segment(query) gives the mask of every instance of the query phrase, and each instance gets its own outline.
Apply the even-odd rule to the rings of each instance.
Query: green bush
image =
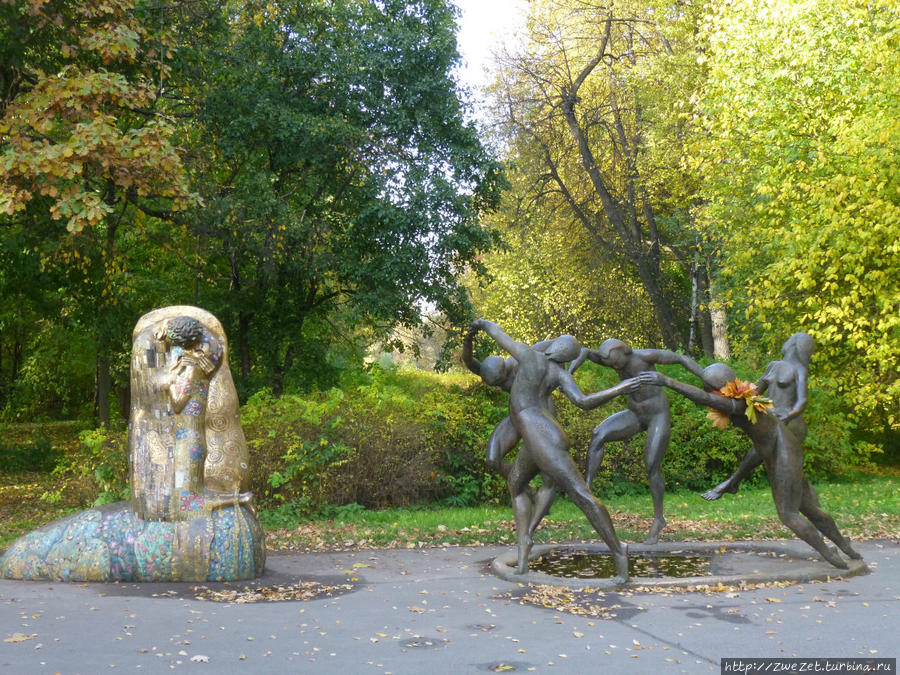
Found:
[[[357,374],[343,389],[274,399],[263,393],[253,398],[243,410],[256,468],[253,489],[271,503],[286,503],[306,513],[320,512],[324,505],[358,504],[371,509],[433,501],[450,507],[507,501],[505,482],[485,464],[485,450],[491,430],[508,414],[508,396],[467,374],[435,375],[421,371],[374,368],[366,375]],[[734,428],[715,429],[707,417],[707,410],[669,391],[673,433],[663,467],[667,488],[707,489],[729,475],[751,446],[745,435]],[[853,428],[838,399],[814,379],[806,415],[810,429],[806,447],[807,475],[814,479],[864,465],[874,446],[851,442]],[[609,443],[594,486],[598,493],[623,493],[646,486],[643,432],[626,443]],[[572,457],[581,471],[585,468],[587,450],[594,427],[625,405],[623,396],[594,411],[583,412],[557,393],[557,410],[560,423],[570,437]],[[576,375],[583,392],[594,392],[619,381],[613,370],[588,363]],[[659,368],[668,375],[699,385],[699,381],[676,366]],[[740,378],[754,380],[755,374],[745,364],[732,363]],[[751,480],[764,481],[762,469]]]
[[[269,503],[285,503],[304,512],[320,511],[324,505],[358,504],[368,509],[438,501],[450,505],[468,505],[499,498],[505,491],[505,485],[485,468],[484,449],[493,426],[505,415],[506,403],[467,376],[432,374],[373,366],[365,376],[356,373],[343,389],[284,396],[276,400],[264,392],[251,397],[242,414],[254,464],[253,489]]]
[[[13,442],[6,442],[0,443],[0,465],[5,473],[41,472],[45,473],[51,471],[55,467],[61,456],[59,449],[53,446],[50,438],[39,431],[31,438],[21,443]]]
[[[103,428],[80,431],[79,436],[80,445],[76,450],[67,452],[61,456],[52,472],[55,479],[55,488],[44,493],[40,498],[52,504],[61,500],[63,492],[80,492],[96,506],[122,500],[129,499],[127,451],[127,433],[123,430],[113,431]]]
[[[276,521],[336,514],[347,518],[353,509],[372,509],[430,503],[453,506],[509,502],[505,482],[485,465],[485,450],[491,431],[508,413],[508,395],[466,373],[441,374],[373,366],[369,371],[348,373],[338,388],[274,398],[267,390],[252,396],[241,412],[250,451],[251,488]],[[682,486],[692,490],[707,489],[730,474],[751,445],[745,435],[733,428],[714,429],[704,409],[670,391],[673,434],[663,466],[668,491]],[[854,427],[828,382],[813,379],[806,417],[809,424],[806,452],[807,475],[814,480],[865,465],[876,446],[853,440]],[[127,463],[124,432],[82,431],[80,449],[67,451],[52,462],[63,489],[89,489],[89,500],[99,502],[126,497]],[[644,433],[626,443],[608,443],[603,464],[593,487],[601,494],[621,495],[646,488],[643,453]],[[593,428],[625,405],[622,396],[595,410],[586,413],[556,394],[559,422],[569,435],[574,462],[583,471]],[[26,445],[25,438],[0,446],[0,458],[6,466],[49,466],[55,451],[39,438]],[[585,393],[613,386],[619,379],[613,371],[588,362],[575,376]],[[677,367],[662,367],[666,374],[699,385],[694,378]],[[750,367],[733,364],[741,379],[755,379]],[[60,496],[57,490],[44,497],[51,500]],[[762,470],[753,479],[764,480]]]

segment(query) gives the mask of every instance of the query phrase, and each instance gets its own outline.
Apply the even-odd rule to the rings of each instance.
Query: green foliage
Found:
[[[476,503],[505,494],[505,485],[486,470],[483,451],[492,428],[506,413],[494,394],[471,384],[471,378],[452,374],[437,376],[418,371],[384,370],[375,365],[367,372],[347,377],[343,391],[334,389],[302,396],[290,394],[276,399],[265,393],[252,396],[242,413],[254,458],[253,489],[267,501],[279,501],[305,512],[317,512],[326,504],[339,505],[357,503],[369,509],[445,499],[449,503]]]
[[[826,376],[855,419],[871,427],[900,425],[896,412],[900,397],[900,244],[900,173],[896,171],[900,124],[900,39],[895,2],[863,3],[799,1],[762,2],[740,1],[717,4],[709,13],[701,34],[707,48],[702,56],[709,75],[701,95],[694,99],[694,112],[702,125],[690,167],[703,176],[698,217],[710,239],[717,239],[734,322],[732,335],[771,354],[784,337],[800,329],[812,334],[818,346],[812,369]]]
[[[0,356],[10,352],[13,358],[0,363],[0,381],[6,374],[13,383],[13,400],[4,400],[7,417],[23,418],[33,412],[69,416],[97,413],[100,422],[109,424],[113,380],[123,385],[121,362],[135,318],[158,302],[158,295],[147,291],[165,280],[187,288],[177,276],[166,276],[173,254],[157,249],[181,239],[183,228],[165,232],[148,214],[162,208],[177,212],[197,203],[172,137],[176,129],[159,94],[168,75],[168,36],[159,21],[148,21],[135,0],[112,0],[102,3],[73,3],[62,0],[12,0],[0,6],[0,39],[4,55],[0,72],[0,257],[5,265],[0,281],[4,307],[0,310]],[[72,341],[61,355],[56,348],[61,338]],[[21,319],[7,319],[7,312],[20,312]],[[93,397],[82,392],[96,386]]]
[[[468,304],[456,278],[495,242],[478,218],[497,202],[503,174],[466,118],[452,70],[457,60],[453,7],[447,0],[416,0],[253,3],[150,3],[122,0],[81,5],[63,0],[12,0],[0,3],[0,298],[0,402],[9,418],[90,414],[94,403],[101,422],[109,423],[108,402],[126,400],[129,336],[138,316],[167,303],[204,305],[222,320],[233,346],[234,369],[242,395],[268,386],[276,393],[335,385],[344,367],[358,363],[366,347],[397,324],[417,325],[425,301],[459,324]]]
[[[693,3],[626,1],[602,5],[574,0],[537,0],[530,2],[526,30],[512,50],[501,57],[494,92],[498,128],[514,171],[512,190],[499,217],[513,255],[488,264],[503,289],[488,288],[486,295],[503,295],[491,303],[497,313],[485,313],[491,318],[534,316],[533,322],[551,331],[562,321],[570,332],[588,337],[599,333],[674,349],[685,340],[690,313],[687,274],[695,244],[689,214],[688,190],[678,164],[682,141],[674,103],[696,83],[696,65],[688,67],[697,10]]]
[[[530,200],[528,193],[529,171],[540,171],[540,167],[524,168],[518,164],[510,170],[512,189],[506,192],[500,210],[489,218],[502,234],[505,245],[481,258],[486,270],[485,279],[470,277],[468,284],[479,315],[491,318],[520,339],[532,343],[563,333],[573,334],[585,343],[598,343],[612,335],[638,345],[658,344],[661,338],[653,313],[653,308],[635,274],[615,261],[598,254],[596,244],[584,230],[569,226],[552,210]]]
[[[95,342],[85,335],[70,331],[51,320],[40,320],[29,327],[30,339],[22,347],[23,361],[17,368],[16,378],[6,394],[6,399],[0,413],[4,419],[19,421],[36,421],[43,418],[88,419],[92,416],[93,391],[92,382],[95,371]]]
[[[352,449],[336,438],[342,419],[336,412],[345,395],[339,390],[333,389],[325,393],[323,400],[311,400],[289,395],[276,399],[267,391],[259,392],[249,400],[244,412],[244,420],[252,428],[256,425],[264,426],[265,434],[250,441],[251,452],[266,447],[267,453],[282,452],[278,469],[271,471],[267,478],[268,489],[263,493],[282,501],[288,499],[293,508],[321,505],[327,501],[326,483],[321,478],[344,465],[352,454]],[[314,436],[304,441],[303,433]]]
[[[80,446],[77,451],[66,453],[58,462],[52,473],[57,481],[54,488],[41,495],[41,499],[50,503],[58,502],[66,491],[72,489],[85,490],[84,483],[89,483],[92,487],[91,492],[97,496],[92,498],[94,506],[128,499],[130,495],[127,478],[126,436],[124,432],[111,432],[105,428],[85,430],[79,433]]]
[[[451,71],[457,58],[452,6],[444,0],[371,2],[336,0],[326,3],[294,2],[239,5],[225,30],[207,44],[197,45],[183,64],[182,77],[199,81],[198,176],[209,207],[196,215],[204,236],[202,256],[212,264],[205,272],[213,285],[203,295],[226,309],[223,321],[244,326],[238,334],[256,367],[240,374],[254,378],[249,388],[271,387],[274,393],[331,384],[337,379],[329,355],[345,341],[358,349],[396,324],[419,325],[421,301],[428,301],[458,324],[467,307],[456,277],[493,243],[492,234],[477,218],[496,203],[502,181],[500,168],[483,148],[472,124],[466,122]]]
[[[0,465],[6,473],[21,473],[34,471],[39,472],[49,472],[55,467],[60,458],[60,451],[52,445],[50,438],[40,432],[24,443],[10,443],[4,442],[0,443]]]

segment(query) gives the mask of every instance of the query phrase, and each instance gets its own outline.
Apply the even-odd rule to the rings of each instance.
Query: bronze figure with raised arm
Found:
[[[624,441],[642,431],[646,431],[644,458],[655,515],[645,544],[656,544],[666,523],[663,513],[664,485],[662,462],[668,447],[671,430],[670,403],[661,388],[644,385],[629,393],[627,399],[627,408],[608,417],[594,429],[588,452],[586,482],[590,486],[601,464],[606,443],[612,441]],[[702,371],[699,365],[687,356],[660,349],[633,349],[622,341],[612,338],[605,340],[597,350],[582,349],[580,355],[569,365],[569,372],[573,373],[587,359],[614,369],[623,381],[646,371],[652,371],[657,364],[679,364],[699,378]]]
[[[567,436],[558,423],[549,401],[553,391],[558,388],[576,405],[586,410],[599,406],[616,396],[630,391],[638,386],[637,380],[629,380],[609,389],[588,395],[581,392],[570,373],[561,364],[576,358],[581,348],[573,336],[564,335],[557,338],[543,351],[512,339],[495,323],[477,318],[472,324],[473,328],[483,330],[518,362],[510,391],[510,421],[523,442],[507,480],[514,512],[518,547],[518,573],[525,573],[532,544],[530,524],[533,518],[542,515],[533,509],[526,488],[533,477],[539,473],[553,485],[542,485],[541,491],[560,489],[565,491],[585,514],[611,551],[617,572],[613,582],[624,583],[628,576],[627,547],[618,539],[607,510],[592,494],[576,468],[569,452],[570,444]]]
[[[807,426],[803,416],[807,403],[807,393],[808,365],[815,346],[812,336],[800,331],[790,336],[781,349],[783,360],[773,361],[769,363],[764,374],[756,384],[757,393],[768,392],[773,405],[773,412],[786,426],[802,446],[806,438]],[[763,461],[752,447],[730,477],[712,489],[702,494],[703,498],[711,501],[718,499],[725,493],[736,493],[741,482],[747,478]]]
[[[726,365],[718,363],[704,368],[702,378],[706,391],[678,381],[657,372],[647,372],[640,375],[638,380],[647,385],[667,386],[695,403],[724,413],[732,423],[749,437],[767,472],[776,509],[782,522],[800,538],[806,542],[834,566],[843,569],[848,567],[836,549],[825,542],[822,535],[834,542],[850,559],[862,558],[839,531],[832,517],[821,508],[814,490],[804,475],[802,445],[777,415],[756,408],[752,400],[754,391],[748,387],[751,401],[745,395],[732,397],[719,394],[718,390],[727,390],[727,384],[738,390],[744,384],[737,381],[734,372]]]
[[[469,370],[480,377],[486,384],[498,387],[509,394],[519,363],[512,357],[504,359],[496,354],[479,361],[474,357],[473,340],[479,329],[472,325],[464,336],[462,355],[462,360]],[[513,464],[503,460],[515,447],[521,439],[508,415],[497,424],[489,437],[486,454],[486,464],[507,480]],[[550,339],[533,344],[532,348],[543,352],[552,342]],[[548,397],[548,405],[552,415],[556,415],[552,399]]]

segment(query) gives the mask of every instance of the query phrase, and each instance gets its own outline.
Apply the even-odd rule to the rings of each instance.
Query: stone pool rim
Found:
[[[493,559],[491,563],[491,571],[502,579],[519,584],[562,586],[575,589],[590,588],[601,590],[633,590],[637,588],[679,588],[691,586],[707,586],[794,582],[827,581],[867,574],[869,569],[863,560],[847,560],[849,568],[845,570],[837,568],[820,558],[819,554],[800,541],[725,541],[711,542],[689,541],[668,541],[651,545],[640,543],[629,544],[629,555],[659,554],[714,555],[723,552],[773,553],[777,556],[786,556],[803,564],[784,570],[755,571],[748,566],[747,572],[691,577],[636,577],[621,585],[616,584],[609,578],[592,579],[559,577],[531,570],[522,575],[516,574],[517,552],[515,547]],[[579,552],[594,553],[610,553],[605,544],[593,543],[566,542],[557,544],[535,545],[529,557],[530,561],[557,549],[574,549]]]

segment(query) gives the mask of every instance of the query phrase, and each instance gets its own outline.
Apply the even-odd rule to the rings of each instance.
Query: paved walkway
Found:
[[[490,574],[489,561],[508,548],[499,546],[313,554],[270,553],[263,585],[289,584],[300,578],[328,584],[353,583],[353,590],[307,601],[231,604],[195,600],[189,584],[68,584],[0,581],[0,673],[52,673],[92,675],[105,672],[278,673],[449,674],[489,672],[589,673],[719,673],[722,657],[900,657],[900,542],[867,542],[857,545],[873,573],[844,580],[726,593],[606,594],[598,603],[619,606],[614,619],[591,618],[520,603],[521,586]]]

